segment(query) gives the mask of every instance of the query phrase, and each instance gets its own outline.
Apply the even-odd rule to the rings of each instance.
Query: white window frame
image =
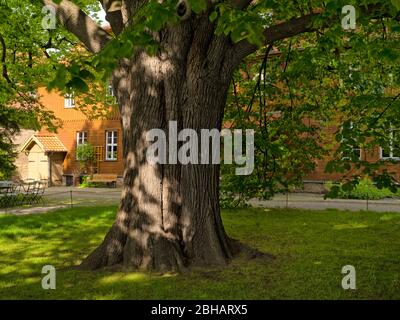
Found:
[[[32,91],[28,92],[28,96],[29,96],[34,99],[38,99],[39,96],[37,91],[35,90],[36,91]]]
[[[397,134],[400,134],[400,129],[398,129],[390,128],[389,131],[389,157],[384,157],[383,155],[383,151],[384,151],[382,147],[380,149],[380,158],[383,160],[393,160],[400,161],[400,154],[395,156],[393,152],[394,151],[393,142],[394,138],[393,134],[396,130]],[[399,152],[400,153],[400,150]]]
[[[352,147],[351,152],[354,153],[355,153],[355,150],[358,150],[359,154],[358,160],[362,160],[362,149],[359,145],[358,147]],[[342,156],[341,160],[351,160],[351,157],[343,156]],[[351,122],[350,125],[350,129],[353,129],[353,122]],[[342,138],[342,143],[344,139],[345,138]]]
[[[358,160],[362,160],[362,151],[361,147],[355,148],[357,147],[353,147],[352,149],[352,153],[355,153],[356,150],[358,150],[359,154]],[[351,160],[351,157],[344,156],[343,155],[342,160]]]
[[[76,138],[77,144],[78,145],[80,145],[88,142],[88,132],[86,131],[78,131],[77,134]]]
[[[112,97],[116,97],[115,91],[113,86],[112,83],[108,83],[107,90],[107,96]]]
[[[118,159],[118,131],[116,130],[107,130],[105,135],[106,140],[105,149],[105,160],[108,161],[117,161]],[[108,148],[111,147],[111,150],[113,150],[115,146],[116,148],[116,150],[115,155],[113,151],[112,151],[112,155],[113,156],[109,157],[109,153]],[[111,142],[109,142],[109,136],[111,133]]]
[[[88,132],[86,131],[78,131],[76,137],[76,142],[77,148],[80,145],[87,143],[88,143]],[[77,154],[76,155],[76,159],[79,160],[80,160]],[[81,134],[83,135],[81,138]]]
[[[64,107],[67,108],[74,108],[75,106],[75,100],[74,93],[72,92],[68,93],[67,92],[64,96]]]

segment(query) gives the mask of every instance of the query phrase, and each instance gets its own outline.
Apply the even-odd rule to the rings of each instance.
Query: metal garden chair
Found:
[[[23,196],[22,201],[24,203],[32,204],[35,196],[37,182],[35,181],[29,181],[24,184],[23,192]]]
[[[46,185],[44,182],[40,181],[37,181],[35,187],[32,197],[32,203],[36,203],[37,204],[41,202],[43,202],[43,197],[45,190]]]
[[[11,189],[10,195],[12,200],[11,199],[12,203],[13,206],[17,205],[21,205],[23,204],[24,196],[24,189],[22,185],[20,184],[14,184]]]
[[[13,189],[14,183],[11,181],[0,181],[0,206],[3,207],[11,207],[14,201],[13,194],[14,196]]]

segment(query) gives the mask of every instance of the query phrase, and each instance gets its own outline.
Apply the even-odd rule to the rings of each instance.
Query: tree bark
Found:
[[[181,23],[157,35],[161,48],[159,54],[153,57],[139,50],[132,59],[121,61],[120,66],[114,73],[114,85],[117,89],[123,132],[123,151],[125,164],[123,192],[116,220],[100,246],[84,260],[81,266],[88,269],[93,269],[120,264],[127,268],[162,271],[181,270],[190,265],[225,265],[234,253],[235,247],[226,234],[221,220],[219,204],[219,165],[205,164],[182,164],[152,165],[146,160],[146,150],[150,143],[145,140],[145,132],[155,128],[165,130],[169,142],[168,129],[169,121],[177,121],[178,129],[191,128],[200,133],[201,129],[221,129],[224,108],[233,68],[223,57],[232,46],[226,38],[214,35],[214,27],[204,15],[193,20]]]

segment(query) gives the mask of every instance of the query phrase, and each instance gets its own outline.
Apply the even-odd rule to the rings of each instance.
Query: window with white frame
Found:
[[[84,144],[88,142],[88,133],[85,131],[80,131],[82,132],[77,132],[77,146]],[[80,158],[77,153],[76,158],[78,160],[80,160]]]
[[[64,95],[64,107],[67,108],[73,108],[75,107],[75,103],[74,94],[73,92],[69,92]]]
[[[357,146],[355,147],[350,146],[351,149],[349,149],[345,152],[342,153],[342,160],[350,160],[354,158],[361,160],[361,148]]]
[[[117,143],[118,145],[118,132],[116,131],[106,131],[106,160],[117,160],[117,156],[118,148]]]
[[[389,128],[389,142],[387,147],[385,148],[381,148],[381,158],[385,160],[385,159],[389,159],[400,160],[400,129]]]
[[[28,96],[32,98],[33,99],[38,99],[39,96],[37,91],[30,91],[29,93],[28,91]]]
[[[82,132],[77,132],[77,145],[83,144],[88,142],[88,135],[87,131],[80,131]]]
[[[115,97],[116,95],[115,96],[115,91],[113,86],[111,82],[108,84],[107,91],[107,95],[110,97]]]
[[[341,143],[347,145],[346,151],[343,151],[342,154],[342,160],[350,160],[355,158],[359,160],[361,160],[361,155],[362,157],[360,146],[354,144],[353,142],[346,138],[343,138]],[[353,122],[350,122],[350,126],[349,129],[352,130],[353,130]]]

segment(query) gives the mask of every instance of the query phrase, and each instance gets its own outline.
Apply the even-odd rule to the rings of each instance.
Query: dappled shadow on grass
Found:
[[[231,271],[233,279],[239,275],[243,280],[245,279],[237,269],[238,265],[232,264],[224,269],[207,269],[192,270],[187,274],[180,275],[174,274],[156,274],[133,272],[129,273],[108,271],[85,272],[70,269],[69,267],[76,265],[101,241],[113,220],[115,213],[115,208],[78,208],[62,210],[60,212],[26,217],[4,216],[0,218],[0,298],[8,298],[15,299],[19,298],[34,299],[58,298],[62,299],[91,298],[101,299],[108,298],[166,299],[173,297],[182,299],[191,297],[206,298],[214,295],[213,286],[218,286],[218,294],[232,295],[231,279],[227,276]],[[57,272],[57,291],[44,291],[41,287],[41,268],[47,264],[55,265]],[[249,277],[243,284],[240,295],[251,281]]]
[[[305,299],[309,298],[320,299],[391,299],[400,298],[400,241],[398,236],[400,229],[400,215],[371,213],[333,212],[329,211],[311,212],[296,210],[274,210],[252,209],[224,211],[223,218],[228,234],[246,244],[263,252],[272,253],[277,259],[271,260],[239,256],[224,268],[194,268],[183,274],[156,274],[136,272],[107,271],[85,272],[68,268],[76,265],[94,248],[100,243],[114,219],[116,207],[69,208],[56,213],[22,217],[8,216],[0,217],[0,298],[24,299]],[[46,264],[53,264],[57,269],[57,290],[47,292],[41,288],[41,267]],[[344,291],[341,287],[341,267],[347,264],[355,265],[357,272],[357,291]]]
[[[232,298],[241,299],[260,298],[260,289],[253,291],[247,289],[263,286],[268,283],[268,273],[260,273],[256,261],[248,262],[238,260],[225,268],[213,269],[204,268],[190,271],[184,274],[157,274],[134,272],[121,272],[97,271],[92,272],[71,270],[65,269],[57,273],[57,289],[53,291],[45,291],[40,288],[40,277],[25,277],[18,282],[14,282],[7,287],[0,288],[0,298],[19,299],[136,299],[224,299]]]
[[[106,232],[108,225],[112,222],[116,211],[116,207],[108,207],[104,208],[78,208],[61,210],[56,213],[50,213],[32,216],[19,217],[15,216],[0,216],[0,274],[2,278],[35,275],[40,274],[43,265],[50,264],[58,268],[74,265],[82,259],[90,248],[99,243],[101,239],[101,234]]]
[[[351,223],[343,224],[334,225],[333,228],[337,230],[352,229],[359,229],[368,228],[368,225],[366,224],[354,222],[349,222]]]

